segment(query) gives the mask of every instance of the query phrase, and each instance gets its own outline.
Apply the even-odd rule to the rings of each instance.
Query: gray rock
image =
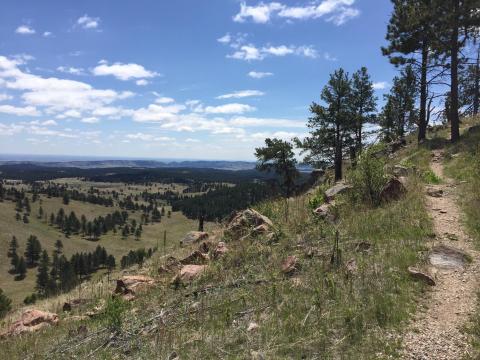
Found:
[[[431,275],[425,272],[423,272],[418,269],[413,267],[408,267],[408,271],[411,277],[417,280],[425,282],[427,285],[431,286],[435,286],[436,282],[435,281]]]
[[[325,191],[325,196],[327,200],[327,202],[334,200],[336,196],[347,192],[351,189],[352,189],[352,186],[348,184],[341,182],[339,182],[332,187]]]

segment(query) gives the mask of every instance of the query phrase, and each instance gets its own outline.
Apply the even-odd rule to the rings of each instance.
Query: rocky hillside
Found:
[[[439,128],[434,138],[419,147],[411,141],[404,146],[375,145],[362,155],[355,169],[349,171],[344,183],[320,185],[303,196],[266,202],[255,208],[238,212],[227,221],[223,230],[213,233],[192,232],[185,237],[181,251],[174,254],[159,254],[141,268],[132,268],[95,284],[87,284],[64,297],[40,303],[36,308],[13,314],[3,324],[1,346],[6,358],[99,358],[103,359],[142,358],[180,359],[239,358],[266,359],[274,358],[363,359],[401,357],[404,333],[409,332],[417,307],[441,279],[429,271],[431,243],[437,236],[429,209],[429,198],[434,196],[432,184],[442,181],[430,166],[433,148],[445,148],[443,130]],[[458,148],[459,155],[450,154],[448,160],[463,161],[465,149]],[[471,166],[464,162],[451,164],[450,168]]]

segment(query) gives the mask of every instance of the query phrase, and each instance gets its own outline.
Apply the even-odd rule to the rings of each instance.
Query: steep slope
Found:
[[[457,193],[441,172],[441,162],[431,163],[432,170],[446,181],[438,185],[429,184],[431,152],[428,145],[418,148],[413,143],[388,160],[390,168],[402,161],[407,193],[399,199],[373,206],[360,201],[362,193],[355,187],[353,193],[336,196],[331,215],[338,220],[333,223],[314,214],[312,210],[323,202],[323,189],[294,199],[266,202],[255,209],[273,221],[265,233],[248,230],[241,234],[216,233],[210,238],[209,261],[197,254],[188,261],[207,264],[199,277],[191,281],[172,280],[176,273],[169,268],[175,263],[168,255],[181,259],[198,249],[199,244],[192,244],[175,253],[157,257],[142,269],[132,269],[116,278],[128,273],[152,276],[155,283],[129,303],[109,299],[114,286],[104,281],[100,291],[72,292],[66,298],[87,298],[86,303],[69,313],[61,313],[61,300],[46,301],[42,308],[60,313],[59,325],[31,335],[3,340],[4,354],[12,359],[33,356],[40,358],[225,358],[302,358],[341,359],[408,358],[407,352],[421,358],[421,348],[432,349],[432,355],[456,357],[466,346],[467,339],[459,330],[475,307],[476,253],[461,228],[461,213],[455,201]],[[436,276],[437,285],[433,288],[412,279],[407,270],[411,266],[428,267],[428,251],[440,241],[467,251],[473,261],[464,271],[438,270]],[[223,256],[214,256],[218,241],[225,241],[228,252]],[[428,190],[443,190],[443,197],[425,196]],[[417,303],[422,305],[409,325],[409,320],[417,309]],[[89,318],[71,318],[89,313]],[[439,238],[432,242],[433,233]]]

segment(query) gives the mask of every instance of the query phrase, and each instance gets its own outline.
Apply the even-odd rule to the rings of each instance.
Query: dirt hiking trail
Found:
[[[453,180],[445,177],[443,170],[443,154],[441,150],[437,150],[432,153],[431,169],[443,181],[438,185],[428,185],[427,190],[427,209],[432,219],[436,237],[430,244],[432,249],[429,255],[429,266],[428,271],[435,277],[436,285],[426,292],[426,298],[420,301],[419,308],[414,318],[411,322],[403,339],[403,351],[402,358],[406,359],[459,360],[469,353],[468,339],[463,330],[476,306],[478,283],[480,272],[479,253],[474,249],[474,245],[464,230],[461,218],[462,214],[457,202],[456,184]]]

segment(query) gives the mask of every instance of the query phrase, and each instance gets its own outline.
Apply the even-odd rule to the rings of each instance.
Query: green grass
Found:
[[[182,359],[199,358],[251,358],[254,352],[262,353],[265,358],[341,358],[370,359],[395,355],[399,344],[385,335],[401,328],[415,308],[415,297],[422,289],[422,285],[411,280],[406,271],[407,267],[422,261],[424,242],[431,230],[431,225],[425,211],[418,178],[412,177],[407,198],[377,208],[373,208],[339,199],[340,223],[336,226],[340,233],[341,266],[333,267],[330,263],[335,227],[314,217],[305,196],[288,201],[271,201],[258,206],[258,210],[273,220],[277,228],[278,242],[270,243],[262,237],[228,241],[230,252],[222,259],[213,263],[203,277],[189,286],[175,290],[166,282],[139,298],[117,323],[117,312],[112,310],[115,323],[120,330],[112,338],[103,318],[86,322],[89,334],[97,334],[82,342],[82,337],[67,335],[79,325],[68,323],[37,335],[2,342],[5,357],[15,359],[30,354],[38,358],[85,357],[95,351],[94,358],[167,358],[174,350]],[[297,255],[302,266],[293,280],[280,273],[281,262],[289,255]],[[355,251],[358,242],[367,242],[373,245],[369,254]],[[355,259],[358,269],[353,275],[344,266],[349,259]],[[246,330],[252,320],[260,325],[258,330],[251,333]],[[162,321],[150,319],[161,314]],[[288,204],[288,216],[285,220],[285,205]],[[106,349],[101,346],[106,343],[111,344]],[[153,265],[150,272],[156,273]]]
[[[34,291],[36,275],[36,269],[29,269],[26,278],[21,281],[14,281],[14,276],[8,273],[10,262],[6,255],[9,242],[14,234],[19,242],[18,254],[23,255],[27,238],[32,234],[38,237],[42,245],[49,253],[53,252],[55,240],[60,239],[64,245],[64,251],[67,257],[77,252],[87,252],[92,251],[99,245],[105,247],[109,253],[114,254],[118,265],[122,256],[126,255],[128,251],[144,247],[148,248],[159,247],[159,251],[163,254],[163,232],[167,230],[167,245],[165,251],[170,251],[178,247],[180,241],[188,231],[196,230],[198,226],[197,222],[188,219],[179,212],[173,212],[171,218],[163,217],[161,223],[155,223],[144,226],[141,239],[137,241],[132,235],[126,239],[122,238],[120,230],[115,234],[111,232],[101,236],[100,240],[95,242],[84,239],[79,235],[72,235],[67,238],[57,229],[49,225],[45,220],[37,218],[40,201],[31,204],[31,215],[28,224],[15,220],[15,203],[10,201],[0,202],[0,255],[0,286],[13,301],[13,307],[23,306],[23,299]],[[61,206],[68,213],[73,210],[79,219],[83,213],[89,220],[97,216],[104,215],[121,209],[117,207],[106,207],[72,200],[68,205],[64,205],[61,198],[49,198],[41,195],[41,205],[49,218],[51,212],[56,213]],[[140,212],[129,212],[129,218],[140,222]],[[206,229],[212,229],[215,225],[207,222]]]

